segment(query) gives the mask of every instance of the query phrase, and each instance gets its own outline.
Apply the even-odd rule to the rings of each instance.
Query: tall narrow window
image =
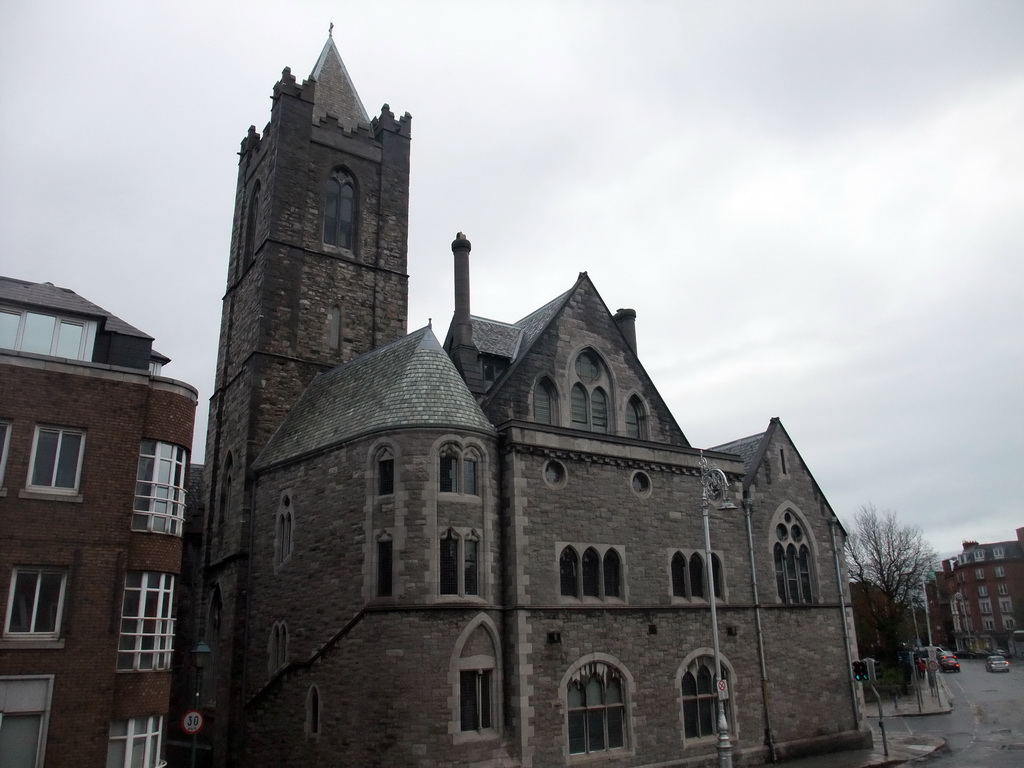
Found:
[[[722,586],[721,563],[720,559],[716,554],[712,554],[711,558],[712,566],[712,577],[714,594],[716,598],[722,598]]]
[[[604,591],[604,597],[620,597],[620,570],[621,562],[618,553],[613,549],[609,549],[605,554],[603,559]]]
[[[378,540],[377,545],[377,595],[381,597],[391,597],[393,592],[393,541],[388,538]]]
[[[233,458],[231,453],[229,452],[225,461],[224,472],[221,482],[221,491],[219,501],[219,524],[223,525],[225,521],[227,512],[231,502],[231,498],[233,477]]]
[[[458,555],[459,541],[454,532],[449,528],[440,541],[440,557],[439,561],[440,579],[440,594],[445,595],[458,594],[458,574],[459,560]]]
[[[383,496],[394,494],[394,459],[393,455],[389,449],[383,449],[377,455],[377,489],[378,495]]]
[[[546,379],[542,379],[537,384],[534,390],[534,398],[533,402],[534,412],[534,420],[539,423],[546,424],[555,424],[555,396],[554,389],[550,382]]]
[[[243,258],[245,270],[253,263],[255,252],[255,231],[258,219],[259,204],[260,198],[260,183],[257,181],[250,199],[247,215]]]
[[[625,414],[626,422],[626,430],[627,436],[638,439],[647,439],[646,420],[646,414],[641,400],[635,395],[628,400]]]
[[[600,558],[597,552],[592,548],[588,548],[584,553],[582,558],[583,596],[599,597],[600,571]]]
[[[328,311],[327,331],[329,348],[333,350],[337,350],[341,349],[342,341],[342,316],[340,307],[335,305]]]
[[[323,239],[324,243],[352,250],[354,241],[355,205],[355,181],[349,174],[343,171],[338,171],[327,181],[325,196],[324,229]]]
[[[174,574],[132,571],[127,573],[125,580],[117,670],[142,670],[169,669],[173,647],[174,628],[173,607]]]
[[[492,669],[484,670],[466,670],[460,671],[460,719],[462,731],[477,731],[491,728],[491,703]]]
[[[140,449],[132,524],[132,530],[181,535],[185,509],[185,473],[187,462],[187,454],[184,448],[152,440],[142,440]]]
[[[706,597],[704,565],[703,557],[696,553],[691,556],[689,566],[690,589],[692,597],[698,597],[702,598]]]
[[[76,492],[79,485],[85,438],[84,431],[55,427],[37,427],[32,452],[29,485],[31,489],[64,492]]]
[[[316,685],[311,685],[307,695],[307,709],[306,732],[309,736],[317,736],[320,734],[321,714],[321,706],[319,690]]]
[[[564,596],[579,597],[579,563],[577,553],[570,547],[565,547],[562,552],[559,560],[560,582],[560,594]]]
[[[686,572],[686,562],[685,558],[679,551],[672,556],[671,565],[672,595],[676,597],[687,597],[685,582]]]
[[[575,384],[571,391],[571,418],[573,427],[586,427],[589,423],[589,413],[588,400],[586,391],[581,384]]]
[[[463,459],[463,493],[470,495],[478,495],[477,480],[477,462],[475,458],[471,457],[467,457]]]
[[[289,560],[292,554],[293,542],[293,513],[290,496],[285,495],[281,501],[278,510],[276,520],[275,555],[275,565],[280,566]]]
[[[468,595],[478,595],[478,541],[467,537],[463,542],[464,554],[463,552],[464,589],[464,593]]]
[[[0,421],[0,488],[4,487],[4,480],[6,463],[9,447],[11,428],[11,423],[6,421]]]
[[[777,592],[779,600],[786,603],[813,603],[813,560],[804,526],[792,510],[786,510],[777,520],[774,529],[776,540],[773,545],[773,557],[775,568]]]
[[[442,451],[440,458],[439,469],[439,490],[442,492],[451,492],[453,493],[458,491],[459,457],[457,450],[447,445]]]
[[[608,432],[608,420],[607,397],[602,389],[596,388],[593,392],[591,397],[592,427],[595,432]]]

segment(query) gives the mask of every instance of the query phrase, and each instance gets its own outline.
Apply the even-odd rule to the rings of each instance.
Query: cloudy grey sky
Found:
[[[640,356],[692,444],[707,447],[758,432],[779,415],[839,516],[848,524],[863,503],[896,510],[942,553],[958,550],[962,540],[1007,541],[1024,521],[1017,481],[1024,453],[1024,2],[906,2],[529,2],[289,2],[186,0],[174,3],[12,0],[0,28],[0,66],[6,75],[0,122],[0,274],[69,287],[151,334],[173,362],[164,371],[201,389],[195,458],[201,459],[226,270],[238,145],[250,123],[261,130],[269,118],[271,87],[287,64],[300,79],[309,75],[333,19],[338,47],[371,115],[384,103],[414,116],[410,244],[410,330],[429,322],[442,337],[452,313],[451,239],[461,229],[472,239],[473,313],[513,322],[571,286],[580,271],[588,271],[610,309],[636,308]]]

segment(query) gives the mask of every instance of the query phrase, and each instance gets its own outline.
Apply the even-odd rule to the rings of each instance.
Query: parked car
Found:
[[[1010,665],[1008,661],[1000,655],[992,655],[994,656],[989,656],[986,662],[986,670],[989,672],[1010,672]]]
[[[960,664],[954,655],[950,654],[946,654],[939,657],[938,660],[940,670],[944,672],[960,672]]]
[[[987,654],[981,654],[981,653],[966,649],[956,651],[954,655],[955,655],[957,659],[975,659],[984,657]]]

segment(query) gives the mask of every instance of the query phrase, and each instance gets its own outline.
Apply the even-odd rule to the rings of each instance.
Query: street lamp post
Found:
[[[200,640],[191,651],[192,660],[195,667],[195,694],[194,709],[198,711],[200,708],[200,704],[202,673],[207,658],[212,651],[205,641]],[[193,733],[192,737],[191,754],[191,768],[195,768],[196,764],[197,744],[197,733]]]
[[[725,702],[719,687],[722,665],[716,611],[716,599],[714,587],[709,515],[712,496],[721,496],[722,501],[718,506],[718,510],[736,510],[736,506],[728,497],[728,479],[722,470],[708,461],[701,451],[700,460],[701,482],[702,487],[701,508],[704,530],[706,587],[709,601],[715,669],[713,679],[718,697],[718,715],[717,720],[718,738],[717,747],[719,768],[732,768],[732,749],[725,709]]]

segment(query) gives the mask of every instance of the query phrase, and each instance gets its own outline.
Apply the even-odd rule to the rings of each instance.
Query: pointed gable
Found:
[[[256,469],[264,469],[377,431],[407,428],[452,428],[494,434],[494,430],[429,328],[423,328],[409,335],[317,376],[295,404],[256,462]]]
[[[511,420],[532,421],[531,407],[534,386],[542,378],[548,380],[557,392],[556,409],[561,415],[552,426],[571,427],[569,397],[576,357],[581,350],[590,347],[602,360],[609,378],[607,411],[608,425],[606,431],[595,429],[593,433],[629,438],[625,422],[629,398],[635,396],[643,402],[646,432],[643,440],[686,447],[688,442],[588,275],[583,271],[572,288],[515,323],[509,324],[473,317],[473,337],[481,355],[501,357],[508,360],[508,366],[482,399],[481,405],[494,425]]]
[[[359,123],[369,124],[370,119],[342,60],[332,37],[329,37],[309,78],[316,82],[313,110],[313,122],[318,123],[327,113],[337,117],[341,125],[353,131]]]

